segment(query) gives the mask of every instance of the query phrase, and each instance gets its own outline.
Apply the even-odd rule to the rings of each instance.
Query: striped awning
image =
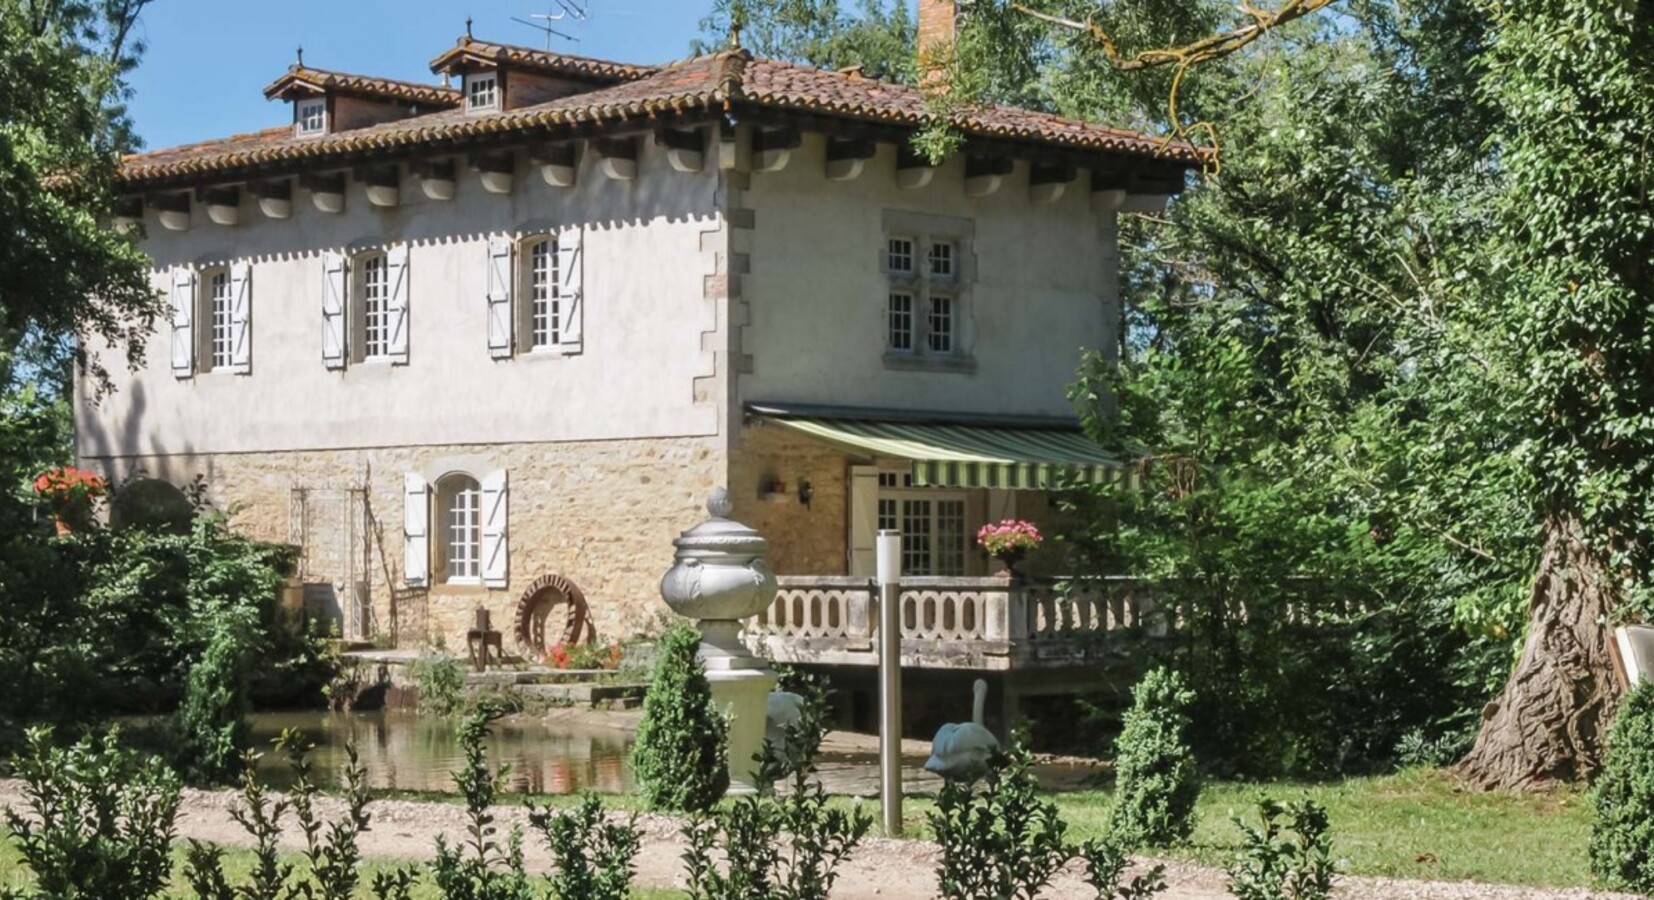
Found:
[[[1100,484],[1121,482],[1127,470],[1078,430],[942,424],[787,416],[769,418],[774,422],[811,436],[873,455],[911,460],[914,486],[1016,489],[1048,489],[1077,481]]]

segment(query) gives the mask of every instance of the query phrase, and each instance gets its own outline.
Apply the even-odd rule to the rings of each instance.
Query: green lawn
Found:
[[[1208,785],[1200,801],[1200,820],[1192,844],[1166,855],[1221,866],[1240,838],[1230,816],[1252,816],[1254,800],[1263,792],[1283,801],[1307,795],[1328,807],[1336,856],[1345,873],[1413,879],[1459,880],[1552,887],[1591,887],[1585,859],[1591,812],[1583,794],[1576,792],[1533,794],[1462,792],[1444,774],[1419,770],[1389,776],[1350,779],[1324,784],[1296,783],[1243,784],[1227,782]],[[1110,800],[1106,790],[1054,794],[1074,839],[1100,834]],[[26,877],[9,842],[0,840],[0,887],[17,884]],[[904,810],[911,837],[929,836],[924,817],[933,802],[927,798],[909,798]],[[226,854],[232,871],[244,871],[251,857],[245,851]],[[635,797],[606,797],[613,808],[638,809]],[[682,896],[674,891],[643,891],[636,896],[652,899]],[[426,885],[415,897],[434,898],[434,892]],[[862,807],[876,817],[877,804],[863,801]],[[573,798],[535,798],[561,805]]]

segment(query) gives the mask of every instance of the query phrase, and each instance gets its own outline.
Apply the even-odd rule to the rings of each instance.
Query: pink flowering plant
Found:
[[[1013,562],[1041,545],[1043,538],[1037,527],[1032,523],[1024,520],[1009,519],[996,523],[984,524],[977,533],[977,544],[991,555],[1004,561]]]

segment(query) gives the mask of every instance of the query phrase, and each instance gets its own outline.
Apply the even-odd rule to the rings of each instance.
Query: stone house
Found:
[[[739,518],[770,538],[772,565],[789,586],[767,632],[806,656],[807,636],[852,663],[876,529],[903,528],[906,570],[966,606],[915,608],[915,629],[966,629],[1004,645],[1006,585],[973,542],[978,525],[1012,515],[1042,520],[1056,473],[1112,478],[1109,461],[1080,436],[1066,392],[1084,350],[1110,351],[1119,327],[1116,216],[1159,208],[1200,160],[1192,148],[1154,137],[1007,107],[958,115],[962,151],[936,165],[910,151],[910,137],[931,118],[920,92],[848,71],[824,71],[758,58],[738,47],[663,65],[630,65],[465,38],[432,60],[443,84],[418,84],[294,65],[265,90],[290,108],[291,120],[266,130],[139,154],[123,162],[120,227],[138,227],[170,310],[135,372],[114,363],[115,392],[76,402],[79,459],[118,480],[139,474],[181,485],[203,475],[212,500],[249,534],[299,545],[307,601],[353,638],[460,647],[479,607],[506,633],[507,649],[531,659],[562,638],[629,634],[662,610],[656,589],[679,531],[700,521],[709,491],[727,484]],[[948,39],[952,3],[926,0],[925,42]]]

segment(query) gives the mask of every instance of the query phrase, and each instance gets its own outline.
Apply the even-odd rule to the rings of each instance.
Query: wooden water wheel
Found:
[[[521,596],[515,608],[513,633],[520,653],[529,659],[537,659],[550,647],[557,644],[569,645],[592,642],[596,637],[583,592],[574,583],[559,575],[547,574],[535,580]]]

